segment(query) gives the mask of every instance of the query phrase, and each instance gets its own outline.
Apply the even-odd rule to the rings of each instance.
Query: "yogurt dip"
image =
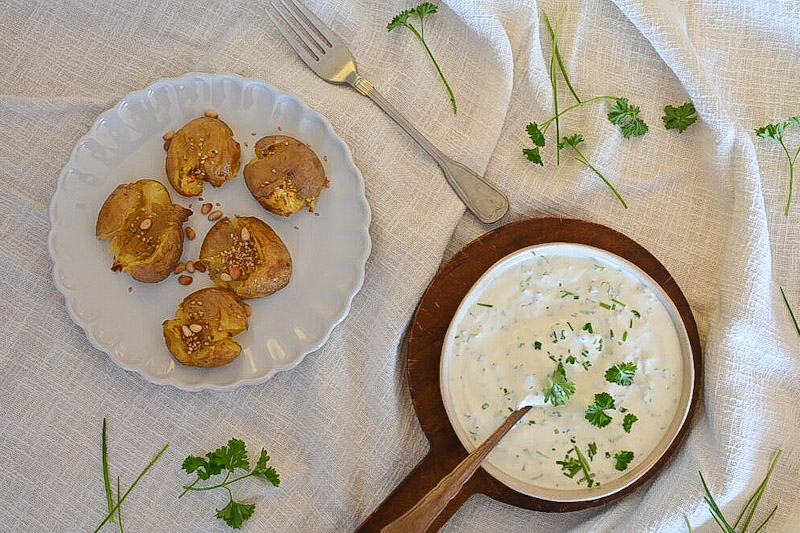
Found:
[[[492,267],[469,292],[458,309],[446,335],[442,356],[441,383],[448,415],[462,442],[472,450],[488,437],[516,407],[528,404],[535,406],[482,463],[488,471],[513,488],[532,494],[531,486],[553,491],[598,490],[628,474],[642,473],[659,458],[684,419],[691,380],[685,379],[688,345],[679,334],[683,328],[674,306],[656,283],[635,266],[607,252],[587,246],[561,243],[535,246],[515,252]]]

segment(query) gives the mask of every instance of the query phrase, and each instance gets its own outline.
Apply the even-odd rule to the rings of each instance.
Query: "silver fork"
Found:
[[[302,5],[292,0],[271,0],[272,11],[265,8],[267,15],[304,62],[322,79],[335,84],[348,84],[373,101],[396,122],[427,152],[431,155],[441,168],[449,184],[470,211],[484,223],[494,223],[507,213],[509,205],[507,197],[485,179],[462,164],[448,157],[433,145],[379,93],[369,81],[359,75],[355,60],[345,43],[312,13]]]

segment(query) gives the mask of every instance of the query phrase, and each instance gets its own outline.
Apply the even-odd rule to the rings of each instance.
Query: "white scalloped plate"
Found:
[[[353,296],[360,290],[371,245],[368,231],[371,218],[362,177],[345,142],[336,135],[330,123],[292,95],[284,94],[265,83],[232,75],[189,74],[181,78],[163,80],[123,98],[116,106],[100,115],[88,134],[78,142],[60,175],[50,207],[51,228],[48,245],[54,264],[54,283],[63,294],[72,319],[83,328],[92,344],[110,355],[123,368],[136,371],[151,382],[172,385],[185,390],[222,389],[263,382],[279,371],[289,369],[325,343],[334,327],[348,314]],[[309,143],[321,159],[332,185],[322,191],[313,214],[304,210],[289,217],[276,216],[262,209],[247,189],[241,175],[217,190],[206,184],[201,198],[219,205],[226,215],[255,215],[269,224],[284,241],[293,257],[293,276],[288,286],[267,298],[248,300],[253,310],[249,329],[235,338],[244,347],[241,355],[229,365],[211,370],[179,364],[166,349],[161,328],[162,321],[173,317],[179,302],[192,291],[213,285],[207,275],[197,272],[190,286],[181,286],[174,275],[156,284],[138,283],[125,273],[113,273],[106,243],[95,238],[96,217],[103,202],[118,184],[145,178],[156,179],[167,185],[173,201],[194,210],[188,224],[197,231],[197,239],[185,242],[184,260],[197,258],[202,240],[211,223],[200,212],[200,200],[179,195],[167,184],[162,134],[177,129],[209,108],[217,111],[242,146],[242,166],[253,157],[253,144],[264,135],[282,133]]]

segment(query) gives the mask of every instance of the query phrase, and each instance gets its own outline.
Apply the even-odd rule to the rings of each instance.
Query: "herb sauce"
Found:
[[[489,272],[464,301],[444,341],[449,366],[444,374],[460,428],[477,445],[488,437],[518,405],[536,405],[486,459],[492,466],[521,481],[550,489],[572,490],[605,484],[634,468],[654,450],[674,419],[681,394],[683,365],[681,343],[669,312],[639,274],[628,266],[588,247],[553,244],[531,248],[502,263],[497,273]],[[544,398],[559,363],[576,390],[557,406]],[[612,420],[600,428],[587,421],[587,410],[602,392],[612,396],[615,407],[604,411]],[[606,380],[606,371],[621,363],[634,363],[635,370],[628,386]],[[563,464],[582,455],[592,474],[589,481]],[[626,466],[620,464],[616,457],[634,452]]]

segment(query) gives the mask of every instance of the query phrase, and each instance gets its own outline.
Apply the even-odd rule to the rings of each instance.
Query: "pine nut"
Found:
[[[218,210],[215,210],[208,215],[208,220],[210,221],[214,221],[220,219],[223,215],[222,211]]]
[[[195,269],[195,267],[194,262],[190,260],[186,264],[186,271],[190,273],[194,273]]]
[[[230,274],[229,274],[225,272],[222,273],[221,273],[219,277],[221,281],[226,282],[234,281]]]
[[[191,227],[187,227],[185,231],[186,235],[189,240],[194,240],[196,236],[196,234],[195,230]]]
[[[204,215],[208,214],[211,210],[212,208],[212,204],[210,203],[206,203],[202,205],[201,209],[201,213]]]
[[[243,227],[241,231],[241,239],[244,241],[248,241],[250,238],[250,234],[249,230],[245,227]]]
[[[185,269],[185,263],[183,262],[179,262],[176,266],[174,270],[174,271],[175,274],[179,274],[183,272]]]
[[[190,276],[186,275],[183,275],[179,276],[178,280],[180,284],[185,286],[191,284],[193,280],[194,279]]]
[[[149,218],[143,219],[139,226],[141,230],[146,230],[150,228],[152,224],[152,220]]]
[[[206,109],[204,113],[205,118],[206,117],[213,118],[218,118],[218,113],[214,110],[210,109]]]
[[[252,310],[249,304],[244,303],[243,306],[247,317],[250,317],[252,313]]]
[[[206,270],[204,263],[198,261],[194,263],[195,270],[201,272],[205,272]]]
[[[203,328],[202,325],[193,323],[189,325],[189,329],[194,333],[198,333],[202,331]]]

